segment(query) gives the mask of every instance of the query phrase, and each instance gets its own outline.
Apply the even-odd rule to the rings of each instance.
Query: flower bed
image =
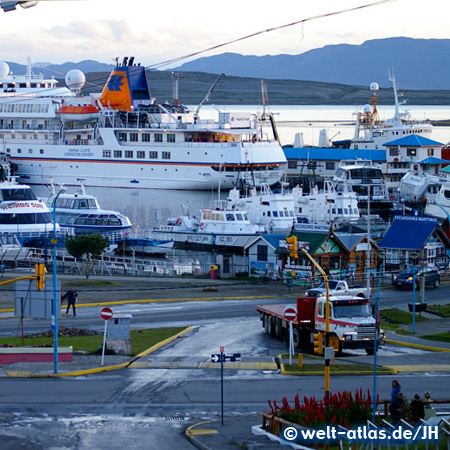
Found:
[[[286,428],[292,426],[299,428],[310,428],[317,429],[326,427],[328,425],[336,426],[340,425],[348,429],[372,419],[372,399],[369,391],[364,395],[361,388],[354,393],[345,391],[325,396],[322,400],[318,400],[314,397],[309,398],[305,396],[301,404],[298,394],[295,396],[294,407],[289,406],[287,398],[283,398],[282,406],[280,408],[274,400],[273,404],[269,399],[269,404],[271,411],[263,415],[263,428],[279,437],[283,437],[282,431]]]

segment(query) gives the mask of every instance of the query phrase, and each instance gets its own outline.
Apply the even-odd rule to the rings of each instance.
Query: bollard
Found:
[[[301,368],[303,367],[303,354],[299,353],[298,356],[298,367]]]

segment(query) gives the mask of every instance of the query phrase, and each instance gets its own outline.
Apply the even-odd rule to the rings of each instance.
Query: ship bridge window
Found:
[[[274,211],[272,212],[273,216],[274,217],[278,217],[278,211]]]
[[[175,135],[176,134],[170,133],[168,134],[167,135],[167,142],[170,143],[175,143]]]
[[[162,143],[163,141],[163,137],[162,133],[155,133],[154,136],[154,142]]]
[[[236,220],[239,221],[243,221],[243,219],[242,214],[238,213],[236,215]]]
[[[126,142],[127,140],[127,133],[123,132],[119,132],[118,135],[118,137],[119,141]]]
[[[134,133],[130,133],[130,142],[138,142],[138,133],[132,132]]]
[[[227,213],[226,216],[226,220],[229,221],[235,221],[235,216],[231,213]]]
[[[144,142],[150,142],[151,139],[149,138],[151,137],[150,133],[142,133],[141,138],[143,143]]]
[[[32,200],[37,200],[36,196],[31,189],[19,188],[13,188],[9,189],[1,189],[1,200],[6,201]]]
[[[449,197],[450,199],[450,190],[445,190],[444,193],[444,197],[448,199]]]

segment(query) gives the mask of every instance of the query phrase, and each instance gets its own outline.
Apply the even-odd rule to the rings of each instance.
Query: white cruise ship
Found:
[[[7,63],[0,63],[0,137],[21,182],[29,184],[60,183],[76,186],[82,181],[89,187],[102,187],[205,190],[219,188],[231,189],[241,183],[272,185],[280,180],[286,169],[287,161],[271,124],[255,114],[246,115],[229,112],[218,112],[218,120],[200,119],[199,108],[194,112],[182,105],[158,104],[150,95],[144,67],[135,64],[132,57],[117,63],[100,94],[80,97],[78,93],[85,81],[84,73],[73,69],[64,77],[69,88],[58,87],[56,79],[33,75],[31,60],[26,74],[22,76],[11,75]]]

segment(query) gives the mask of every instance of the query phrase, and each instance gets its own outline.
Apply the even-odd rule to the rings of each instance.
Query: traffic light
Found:
[[[45,285],[44,282],[45,275],[46,271],[45,265],[43,264],[35,264],[35,273],[37,278],[36,279],[36,289],[41,290],[43,290]]]
[[[299,258],[298,257],[298,245],[297,236],[292,236],[285,239],[288,244],[289,249],[290,253],[289,254],[290,258],[295,259]]]
[[[314,353],[321,354],[323,353],[323,334],[321,333],[315,333],[314,336]]]

